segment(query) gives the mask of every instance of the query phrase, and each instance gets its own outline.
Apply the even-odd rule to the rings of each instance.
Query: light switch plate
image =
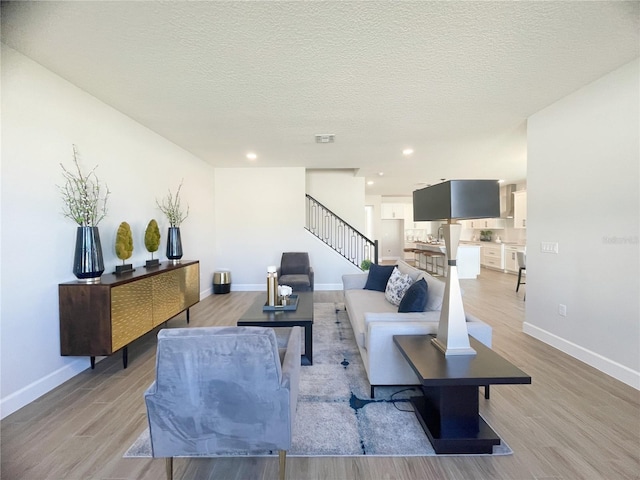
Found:
[[[541,242],[541,252],[544,253],[558,254],[558,242]]]

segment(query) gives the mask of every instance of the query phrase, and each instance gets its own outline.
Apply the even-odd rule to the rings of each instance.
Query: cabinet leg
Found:
[[[186,316],[187,324],[189,324],[190,320],[190,311],[188,307],[186,311]]]
[[[484,393],[485,399],[490,399],[490,385],[485,385],[484,388]]]
[[[122,351],[123,368],[125,368],[126,369],[128,365],[128,347],[125,346]]]
[[[92,370],[95,369],[95,356],[91,356],[90,358],[91,368]]]

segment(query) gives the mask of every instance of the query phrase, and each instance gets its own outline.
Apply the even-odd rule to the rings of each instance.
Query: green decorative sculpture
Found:
[[[145,265],[147,268],[154,267],[159,265],[159,259],[153,259],[153,253],[157,251],[159,247],[160,243],[161,234],[156,220],[152,219],[148,224],[145,233],[145,246],[147,250],[151,253],[151,260],[147,260]]]
[[[133,244],[133,239],[130,225],[126,222],[122,222],[119,227],[117,232],[115,248],[116,254],[123,262],[123,265],[116,267],[116,274],[121,274],[133,271],[132,264],[125,264],[125,260],[131,257],[134,249]]]

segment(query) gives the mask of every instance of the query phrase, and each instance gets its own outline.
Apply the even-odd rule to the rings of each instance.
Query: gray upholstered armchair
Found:
[[[147,411],[153,457],[166,457],[167,479],[173,479],[173,456],[203,456],[272,451],[279,451],[280,480],[284,480],[286,467],[286,451],[290,447],[299,386],[301,343],[301,327],[292,327],[285,352],[279,352],[274,329],[259,327],[203,327],[191,328],[162,329],[158,335],[156,366],[156,379],[144,394]]]
[[[291,286],[294,292],[309,291],[314,291],[314,273],[313,269],[310,265],[309,256],[307,252],[283,252],[280,266],[277,270],[278,280],[279,285],[287,285]]]

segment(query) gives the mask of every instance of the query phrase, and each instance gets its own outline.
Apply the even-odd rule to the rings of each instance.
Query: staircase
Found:
[[[306,229],[350,262],[360,268],[363,260],[368,260],[372,263],[378,263],[378,240],[372,241],[315,199],[307,194],[306,199]]]

